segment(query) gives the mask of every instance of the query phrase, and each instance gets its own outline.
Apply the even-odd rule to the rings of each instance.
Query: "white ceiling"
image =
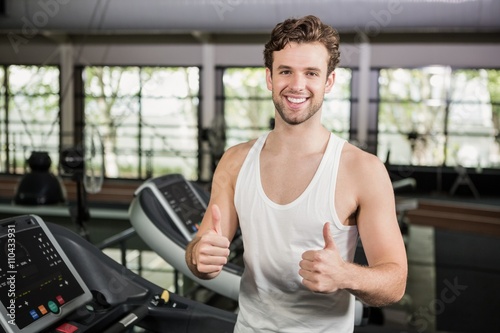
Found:
[[[385,32],[461,32],[485,32],[500,31],[500,1],[495,0],[301,0],[122,0],[6,0],[5,15],[0,18],[0,31],[4,32],[30,33],[47,31],[51,32],[108,34],[117,33],[213,33],[269,33],[276,23],[286,18],[312,14],[319,16],[323,21],[333,26],[342,32],[363,32],[369,35]]]

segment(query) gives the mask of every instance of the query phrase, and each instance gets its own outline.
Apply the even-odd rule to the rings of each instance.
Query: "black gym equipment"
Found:
[[[137,189],[129,209],[130,222],[138,234],[148,245],[154,251],[167,262],[183,274],[199,284],[205,287],[233,300],[238,300],[239,286],[244,266],[234,263],[241,261],[242,249],[241,238],[236,237],[231,246],[232,257],[219,275],[213,280],[202,280],[193,275],[185,261],[185,250],[189,242],[194,236],[205,212],[208,201],[208,195],[199,187],[188,181],[180,174],[168,174],[147,181]]]
[[[15,196],[13,202],[17,205],[61,205],[66,203],[66,194],[63,183],[60,177],[55,176],[50,170],[52,161],[48,153],[44,151],[33,151],[27,161],[30,171],[22,177],[17,186]]]
[[[63,227],[45,222],[33,215],[24,215],[6,219],[0,221],[0,235],[2,258],[0,277],[0,287],[3,295],[1,308],[4,314],[1,324],[0,332],[31,333],[63,333],[68,332],[89,333],[111,333],[125,331],[135,325],[153,333],[176,332],[233,332],[236,317],[234,313],[209,306],[168,292],[124,267],[106,255],[79,235]],[[52,259],[57,266],[50,266],[45,263],[45,252],[42,256],[37,239],[32,242],[27,241],[23,235],[38,227],[37,223],[46,226],[43,243],[58,253],[66,256],[67,260]],[[76,295],[65,294],[65,283],[75,286],[75,281],[80,281],[82,289],[88,289],[91,295],[88,302],[73,309],[66,310],[65,306],[86,292],[77,292]],[[22,329],[8,322],[12,316],[21,320],[22,313],[29,313],[35,322],[44,318],[53,321],[45,328],[41,329],[25,322]],[[59,268],[60,262],[70,262],[74,269],[74,273]],[[16,309],[8,310],[11,303],[16,303]],[[15,250],[7,244],[14,244]],[[30,227],[26,224],[37,222]],[[25,228],[18,227],[25,223]]]

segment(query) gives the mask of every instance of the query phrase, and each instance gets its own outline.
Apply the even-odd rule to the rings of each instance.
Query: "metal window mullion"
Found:
[[[142,67],[139,67],[139,89],[137,97],[138,99],[138,140],[138,147],[137,151],[138,157],[138,179],[141,179],[142,175],[143,162],[142,161],[143,152],[142,145],[143,142],[142,137],[143,124],[142,105],[142,91],[143,87],[142,74]]]
[[[9,92],[10,94],[8,75],[8,66],[3,66],[5,75],[4,76],[4,80],[2,84],[4,85],[5,89],[4,103],[5,107],[5,125],[4,123],[5,131],[5,154],[6,158],[5,163],[5,167],[6,173],[9,173],[10,158],[9,151],[10,142],[9,137],[9,125],[8,127],[9,121]]]

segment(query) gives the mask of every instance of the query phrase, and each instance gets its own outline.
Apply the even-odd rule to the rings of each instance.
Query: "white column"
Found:
[[[202,69],[201,94],[202,98],[201,109],[201,127],[204,129],[210,128],[212,125],[215,113],[215,101],[216,97],[215,80],[215,49],[214,45],[207,42],[203,42],[202,47]],[[202,159],[202,165],[200,177],[201,180],[206,180],[211,179],[212,175],[211,167],[212,163],[210,154],[203,154]],[[203,147],[200,147],[202,151],[209,151],[208,142],[202,142]]]
[[[61,130],[63,135],[62,138],[62,147],[74,146],[73,138],[74,124],[74,84],[73,71],[74,67],[73,46],[67,42],[60,45],[60,48],[61,87]]]
[[[215,109],[215,52],[214,45],[209,43],[202,43],[202,79],[201,90],[202,102],[201,106],[202,114],[202,127],[205,128],[210,127],[214,117]]]
[[[367,147],[368,127],[369,118],[370,78],[371,54],[371,45],[366,41],[362,41],[359,45],[359,92],[358,99],[359,97],[358,112],[358,134],[357,138],[361,147]]]

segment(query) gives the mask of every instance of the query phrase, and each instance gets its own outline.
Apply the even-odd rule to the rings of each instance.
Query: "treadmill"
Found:
[[[0,333],[110,333],[140,331],[151,333],[178,332],[233,332],[236,319],[236,314],[189,299],[167,291],[131,271],[114,260],[79,235],[64,227],[44,221],[36,215],[23,215],[0,220],[0,249],[2,253],[0,265]]]
[[[195,236],[204,214],[209,200],[208,193],[192,182],[187,181],[181,174],[170,174],[151,179],[142,184],[135,192],[129,210],[130,221],[137,233],[148,245],[154,251],[177,270],[197,283],[219,294],[236,301],[238,298],[241,276],[243,272],[242,257],[243,248],[241,237],[235,236],[230,248],[231,256],[221,272],[216,278],[209,280],[200,279],[191,272],[185,261],[185,251],[188,244]]]

